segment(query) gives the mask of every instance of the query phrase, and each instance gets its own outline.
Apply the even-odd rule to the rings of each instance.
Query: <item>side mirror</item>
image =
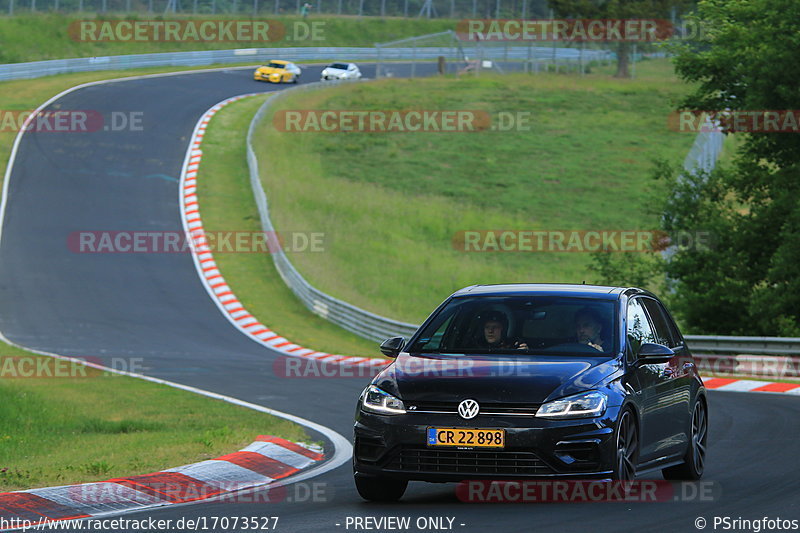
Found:
[[[640,364],[656,364],[665,363],[675,356],[675,352],[668,347],[661,344],[653,343],[643,343],[640,347],[637,355],[638,357],[637,362]]]
[[[405,338],[401,336],[396,336],[398,337],[393,337],[386,340],[380,344],[380,351],[385,355],[392,358],[396,358],[405,345]]]

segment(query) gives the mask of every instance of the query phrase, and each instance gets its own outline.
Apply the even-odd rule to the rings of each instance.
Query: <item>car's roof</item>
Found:
[[[269,61],[270,63],[285,64],[283,65],[288,64],[291,62],[284,60],[271,60]]]
[[[603,286],[579,284],[549,284],[519,283],[517,284],[477,285],[464,288],[453,294],[454,297],[471,296],[513,296],[518,295],[561,296],[584,297],[599,299],[617,300],[621,294],[629,289],[628,287]]]

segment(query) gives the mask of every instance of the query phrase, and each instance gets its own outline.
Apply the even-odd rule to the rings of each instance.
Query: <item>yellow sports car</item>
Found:
[[[266,81],[274,83],[297,83],[301,74],[300,68],[292,62],[280,60],[271,60],[266,64],[258,67],[254,73],[254,80],[259,81]]]

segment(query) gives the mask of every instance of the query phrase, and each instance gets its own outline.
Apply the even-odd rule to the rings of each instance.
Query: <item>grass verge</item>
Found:
[[[376,344],[356,336],[309,312],[287,287],[276,271],[271,256],[261,253],[215,253],[215,260],[230,287],[247,309],[269,327],[294,342],[320,351],[373,357],[380,356]],[[203,159],[198,174],[198,198],[205,230],[211,232],[228,232],[232,231],[261,232],[261,227],[250,184],[245,150],[246,134],[249,123],[265,97],[257,96],[231,104],[216,114],[210,123],[203,141]],[[306,252],[311,256],[324,261],[326,254]],[[292,260],[299,254],[292,254]]]
[[[333,109],[356,110],[442,109],[532,113],[530,131],[454,133],[279,132],[268,116],[256,135],[255,146],[262,165],[262,179],[269,198],[273,223],[279,231],[325,231],[327,247],[324,257],[300,253],[292,262],[314,286],[339,298],[385,316],[419,323],[442,299],[456,289],[476,283],[527,282],[593,282],[589,253],[465,253],[454,248],[453,237],[462,230],[657,230],[661,201],[667,186],[650,178],[654,159],[682,162],[695,137],[667,129],[667,116],[688,88],[676,79],[667,60],[656,60],[639,63],[636,80],[618,80],[603,67],[584,77],[551,74],[388,80],[292,95],[273,109]]]
[[[115,477],[142,474],[213,458],[246,446],[259,434],[277,435],[292,440],[309,440],[302,428],[293,423],[241,407],[145,381],[68,364],[3,345],[0,360],[0,461],[0,490],[13,490],[103,480]]]
[[[194,16],[175,14],[148,17],[135,14],[100,14],[87,12],[80,15],[55,13],[22,14],[11,17],[0,17],[0,63],[13,63],[54,59],[168,52],[246,48],[258,48],[316,46],[334,47],[343,46],[356,46],[371,47],[375,43],[455,29],[456,21],[442,19],[312,16],[305,20],[297,16],[274,16],[270,13],[263,13],[257,18],[247,15],[206,15]],[[98,22],[102,20],[166,20],[229,20],[266,20],[284,30],[275,34],[278,38],[272,42],[258,41],[217,42],[194,40],[157,41],[152,39],[122,40],[111,38],[100,40],[88,40],[71,31],[79,21]],[[103,35],[97,30],[86,35]]]

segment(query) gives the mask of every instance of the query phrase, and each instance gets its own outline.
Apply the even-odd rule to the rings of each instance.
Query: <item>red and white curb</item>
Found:
[[[233,102],[262,93],[252,93],[227,99],[210,108],[199,120],[194,130],[181,174],[179,190],[183,225],[191,245],[194,262],[203,283],[212,298],[225,316],[241,331],[255,341],[269,348],[290,356],[329,363],[377,368],[387,365],[390,361],[380,358],[370,358],[339,355],[316,351],[294,343],[281,336],[257,320],[241,303],[226,282],[215,261],[204,232],[197,195],[197,175],[202,156],[201,144],[210,120],[220,109]]]
[[[271,436],[260,436],[251,444],[242,450],[210,460],[149,474],[111,479],[101,482],[35,489],[0,494],[0,529],[16,529],[54,521],[96,517],[175,504],[206,500],[255,503],[281,500],[281,496],[257,497],[252,489],[264,487],[307,468],[325,459],[319,447]]]

